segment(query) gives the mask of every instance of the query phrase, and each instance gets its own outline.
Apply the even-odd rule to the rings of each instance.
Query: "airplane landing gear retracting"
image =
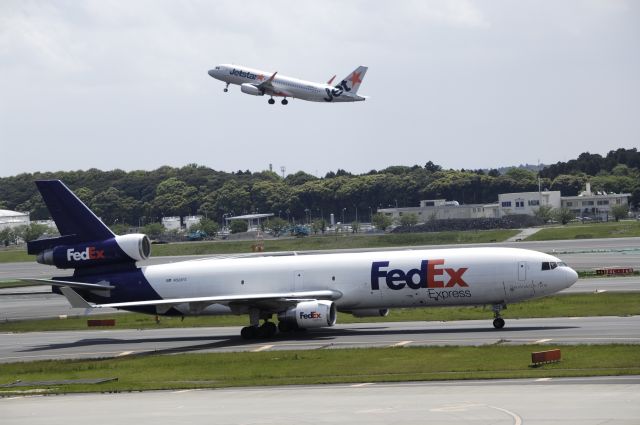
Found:
[[[506,309],[506,304],[494,304],[492,307],[494,314],[493,326],[497,329],[501,329],[505,326],[505,322],[500,313],[502,309]]]

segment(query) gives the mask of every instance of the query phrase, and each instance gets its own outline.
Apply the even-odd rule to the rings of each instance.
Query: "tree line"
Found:
[[[139,226],[156,222],[163,216],[202,215],[215,222],[222,222],[224,217],[252,213],[269,213],[288,221],[307,222],[328,217],[333,213],[337,222],[368,222],[378,209],[399,206],[417,206],[422,199],[439,199],[456,200],[463,204],[496,202],[499,193],[538,191],[538,176],[543,189],[560,190],[563,195],[577,195],[587,182],[591,182],[592,191],[631,192],[631,204],[640,206],[640,153],[634,148],[611,151],[604,157],[597,154],[582,153],[577,159],[546,166],[538,173],[526,168],[511,168],[502,173],[497,170],[444,169],[430,161],[423,165],[389,167],[360,174],[353,174],[341,169],[319,177],[301,171],[282,177],[271,171],[252,172],[248,170],[229,173],[194,164],[178,168],[166,166],[150,171],[97,170],[26,173],[0,179],[0,208],[29,212],[32,220],[49,218],[48,212],[34,184],[36,179],[60,179],[68,186],[109,225],[124,224]]]

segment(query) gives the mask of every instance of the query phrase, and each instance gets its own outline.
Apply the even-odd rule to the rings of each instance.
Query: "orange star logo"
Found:
[[[357,84],[361,83],[362,81],[360,77],[361,74],[356,72],[355,72],[351,75],[351,79],[350,77],[352,87],[353,87]]]
[[[257,75],[257,80],[262,81],[264,80],[264,76],[262,75]]]

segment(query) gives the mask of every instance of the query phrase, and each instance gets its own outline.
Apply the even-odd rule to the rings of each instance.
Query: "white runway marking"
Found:
[[[356,384],[349,386],[353,388],[358,388],[372,385],[375,383],[358,383],[360,384]]]
[[[515,413],[505,409],[499,407],[488,405],[487,406],[487,407],[506,413],[514,419],[514,425],[522,425],[522,418]]]
[[[396,343],[390,346],[393,347],[402,347],[409,344],[413,342],[414,341],[403,341]]]
[[[541,339],[533,342],[533,344],[540,344],[551,341],[553,339],[549,338],[547,339]]]
[[[266,345],[259,347],[251,351],[254,352],[259,352],[267,350],[273,348],[274,345]]]
[[[129,355],[134,353],[134,351],[126,351],[122,352],[116,355],[116,357],[121,357]]]
[[[553,378],[547,377],[545,378],[540,378],[535,380],[535,382],[546,382],[551,380]]]

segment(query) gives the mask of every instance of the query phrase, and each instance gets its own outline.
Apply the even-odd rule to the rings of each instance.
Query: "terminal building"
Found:
[[[385,208],[377,210],[395,220],[406,214],[416,214],[419,224],[436,219],[463,219],[486,218],[499,218],[509,215],[523,214],[533,216],[540,206],[548,206],[554,209],[567,208],[579,218],[607,221],[612,217],[611,208],[617,205],[628,206],[629,193],[617,194],[601,192],[592,193],[589,183],[586,183],[586,189],[577,196],[562,196],[560,191],[551,191],[507,193],[498,195],[498,202],[494,204],[460,204],[456,201],[446,201],[445,199],[423,200],[418,207]]]
[[[0,209],[0,230],[11,227],[11,228],[23,225],[30,225],[30,220],[29,213],[25,213],[21,212]]]

